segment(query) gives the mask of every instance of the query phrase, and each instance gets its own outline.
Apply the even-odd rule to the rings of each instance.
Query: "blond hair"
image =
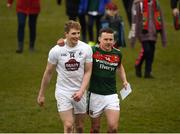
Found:
[[[81,30],[81,26],[79,22],[71,20],[69,20],[69,21],[65,23],[64,30],[64,31],[68,33],[70,30],[70,29],[74,29]]]

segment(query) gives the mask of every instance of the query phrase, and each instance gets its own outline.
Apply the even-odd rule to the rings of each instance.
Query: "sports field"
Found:
[[[63,36],[63,29],[64,23],[67,19],[64,7],[64,0],[61,6],[56,5],[56,0],[42,0],[42,10],[38,18],[37,33],[36,50],[33,54],[28,51],[29,36],[27,24],[26,26],[25,47],[23,54],[16,54],[15,52],[17,44],[16,38],[17,26],[17,19],[15,9],[15,2],[11,10],[6,7],[6,0],[1,0],[0,5],[0,133],[14,132],[15,133],[46,133],[58,133],[63,132],[63,126],[58,116],[54,94],[56,78],[55,74],[46,92],[46,103],[44,108],[40,108],[36,103],[36,99],[40,85],[41,80],[47,61],[48,51],[55,45],[58,38]],[[153,66],[153,73],[155,79],[136,78],[134,71],[134,64],[140,50],[140,45],[137,41],[135,49],[130,48],[129,45],[121,50],[123,54],[123,63],[126,70],[128,80],[132,86],[133,92],[128,98],[121,102],[121,114],[119,126],[119,132],[124,133],[144,132],[148,133],[152,132],[161,133],[180,133],[180,31],[175,31],[172,24],[172,18],[169,0],[159,0],[163,11],[167,29],[168,43],[166,48],[162,48],[160,37],[157,43],[155,56],[155,60]],[[114,0],[118,5],[125,22],[126,36],[127,37],[129,28],[126,20],[126,16],[120,0]],[[101,132],[106,132],[106,120],[103,118],[101,126]],[[85,125],[85,132],[90,132],[90,124],[88,116]],[[118,89],[122,88],[121,83],[118,83]]]

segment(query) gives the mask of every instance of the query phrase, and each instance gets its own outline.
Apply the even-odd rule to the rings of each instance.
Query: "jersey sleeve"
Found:
[[[53,47],[49,52],[48,58],[48,62],[52,64],[57,64],[58,60],[57,50],[57,46]]]
[[[93,55],[92,48],[89,46],[88,46],[87,51],[86,62],[92,62],[92,53]]]
[[[123,56],[120,50],[118,50],[118,55],[120,59],[119,62],[119,67],[122,63]]]
[[[120,54],[119,54],[122,61],[123,56],[120,50]]]

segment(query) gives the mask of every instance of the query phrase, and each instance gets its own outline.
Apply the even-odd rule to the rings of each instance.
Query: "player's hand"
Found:
[[[80,101],[82,96],[83,96],[83,92],[80,90],[76,92],[72,95],[72,97],[73,99],[78,102]]]
[[[123,88],[124,86],[126,90],[129,83],[126,81],[124,82],[123,83]]]
[[[65,44],[64,45],[64,40],[65,39],[61,38],[57,41],[57,44],[60,46],[64,46]]]
[[[44,106],[45,101],[45,97],[42,95],[38,95],[37,102],[38,103],[40,107]]]

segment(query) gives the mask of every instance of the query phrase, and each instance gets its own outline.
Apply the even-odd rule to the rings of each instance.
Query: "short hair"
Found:
[[[100,29],[99,34],[100,37],[102,34],[103,33],[107,33],[114,34],[114,33],[113,29],[112,29],[108,27]]]
[[[69,21],[65,23],[64,30],[64,31],[68,33],[70,30],[70,29],[74,29],[81,30],[81,26],[79,22],[71,20],[69,20]]]

